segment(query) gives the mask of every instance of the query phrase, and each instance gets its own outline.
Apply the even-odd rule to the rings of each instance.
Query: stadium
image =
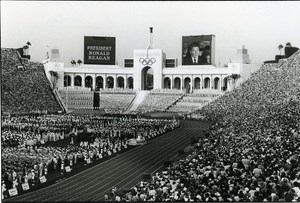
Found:
[[[221,53],[216,52],[223,46],[222,31],[210,34],[203,32],[195,34],[176,32],[169,34],[169,38],[181,39],[177,43],[180,50],[174,54],[171,49],[160,48],[165,46],[159,38],[165,34],[155,28],[145,26],[144,48],[138,45],[132,49],[123,46],[126,40],[138,41],[139,34],[128,36],[126,32],[117,35],[98,32],[89,33],[80,30],[75,44],[80,44],[78,51],[83,58],[66,62],[65,58],[71,54],[63,47],[48,46],[44,58],[38,57],[42,53],[34,51],[36,44],[28,41],[13,48],[1,47],[1,197],[3,202],[129,202],[133,201],[176,202],[257,202],[300,201],[300,50],[293,41],[278,45],[279,54],[256,65],[251,54],[257,51],[243,44]],[[227,53],[231,53],[224,65],[220,61]],[[105,5],[109,3],[95,2],[91,5]],[[5,3],[6,8],[17,8]],[[151,7],[152,1],[145,5]]]

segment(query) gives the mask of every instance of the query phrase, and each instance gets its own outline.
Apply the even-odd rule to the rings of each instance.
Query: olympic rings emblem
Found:
[[[156,59],[154,58],[150,58],[146,57],[148,58],[140,58],[139,61],[141,63],[145,66],[149,66],[153,65],[156,61]]]

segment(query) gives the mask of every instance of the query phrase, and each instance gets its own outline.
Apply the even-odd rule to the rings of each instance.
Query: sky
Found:
[[[253,63],[260,63],[266,60],[272,60],[276,54],[279,54],[278,45],[289,42],[294,46],[300,47],[300,2],[281,1],[277,2],[235,2],[204,2],[192,1],[188,2],[178,1],[174,2],[168,1],[151,1],[141,2],[124,1],[120,2],[106,1],[45,1],[1,1],[1,48],[20,48],[29,40],[32,45],[29,52],[33,61],[42,61],[49,48],[58,48],[63,62],[70,65],[71,59],[83,59],[84,36],[105,36],[116,37],[116,55],[118,64],[122,66],[124,58],[132,58],[134,49],[145,49],[149,44],[149,27],[153,27],[153,48],[162,49],[166,54],[166,58],[177,58],[181,64],[182,36],[214,34],[216,45],[216,64],[228,63],[230,59],[244,44]]]

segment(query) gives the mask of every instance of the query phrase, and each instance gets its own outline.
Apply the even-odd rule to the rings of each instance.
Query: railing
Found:
[[[165,93],[170,94],[168,93],[173,94],[184,94],[186,93],[186,89],[179,90],[177,89],[154,89],[149,92],[151,93]]]
[[[80,91],[91,92],[91,88],[82,87],[80,86],[76,86],[72,87],[68,86],[69,87],[64,87],[59,90],[66,91]]]
[[[117,93],[115,92],[130,93],[134,93],[138,91],[136,89],[120,88],[110,88],[102,89],[102,88],[98,91],[101,93],[106,92]]]

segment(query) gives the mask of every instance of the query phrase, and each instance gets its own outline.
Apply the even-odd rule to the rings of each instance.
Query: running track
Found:
[[[58,201],[103,201],[104,194],[114,186],[115,186],[119,189],[127,189],[132,187],[142,180],[142,174],[147,173],[153,173],[163,168],[163,162],[170,160],[175,161],[181,158],[178,151],[187,147],[190,143],[193,136],[201,134],[203,129],[204,130],[208,129],[209,124],[201,122],[191,121],[182,121],[182,127],[152,140],[146,144],[123,153],[93,167],[81,172],[62,181],[54,184],[42,189],[8,199],[4,202],[41,202],[45,201],[49,202]]]

